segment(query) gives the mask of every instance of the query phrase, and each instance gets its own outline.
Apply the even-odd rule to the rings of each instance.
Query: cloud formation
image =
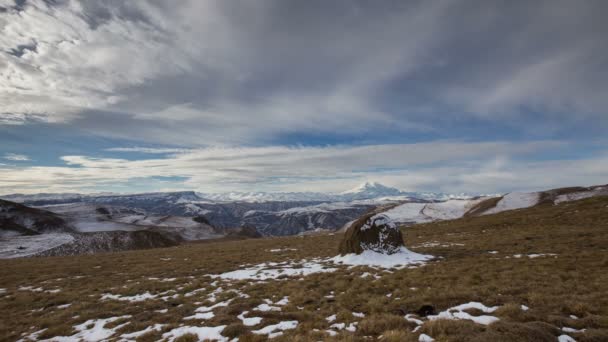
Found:
[[[341,190],[369,177],[406,189],[495,192],[523,186],[556,186],[601,180],[607,143],[600,140],[608,129],[608,78],[602,76],[608,65],[606,38],[608,2],[597,0],[578,2],[562,0],[500,2],[477,0],[451,1],[312,1],[270,0],[256,1],[186,0],[176,3],[159,0],[128,1],[96,0],[18,1],[0,0],[0,125],[4,132],[31,132],[21,127],[38,127],[65,147],[50,158],[46,146],[34,146],[17,133],[0,135],[0,152],[28,155],[39,164],[25,167],[0,165],[0,192],[95,190],[122,185],[127,192],[135,182],[152,191],[171,186],[206,190],[305,189]],[[78,137],[86,136],[94,147],[80,146],[78,152],[68,146],[82,143]],[[542,174],[554,168],[566,170],[549,179]],[[576,155],[560,156],[560,147],[577,150]],[[586,169],[576,170],[569,165],[575,157]]]
[[[12,161],[29,161],[30,159],[28,156],[20,154],[10,153],[6,153],[3,157],[4,159]]]
[[[33,121],[70,122],[90,128],[99,117],[113,113],[113,121],[96,129],[96,133],[151,142],[191,144],[250,143],[278,135],[337,131],[363,134],[380,128],[401,131],[434,130],[437,120],[451,120],[472,117],[488,120],[520,120],[521,127],[527,126],[526,116],[569,121],[590,118],[606,123],[608,81],[598,73],[607,66],[608,49],[604,43],[608,26],[602,15],[608,7],[605,2],[539,1],[535,2],[439,1],[388,2],[374,5],[357,1],[305,1],[262,1],[258,2],[184,1],[177,5],[161,1],[116,2],[70,0],[54,2],[32,0],[18,6],[6,0],[0,17],[0,100],[3,104],[0,124],[15,124]],[[183,131],[189,133],[189,141],[182,141]]]
[[[94,158],[83,156],[63,156],[64,166],[48,167],[37,166],[0,168],[0,193],[21,192],[37,192],[42,187],[54,191],[99,191],[103,189],[115,189],[129,191],[128,183],[148,183],[168,189],[194,189],[206,192],[259,190],[274,191],[341,191],[364,180],[376,180],[407,190],[431,190],[453,192],[471,191],[488,192],[547,187],[582,179],[587,183],[599,182],[608,176],[608,156],[580,160],[575,163],[571,160],[533,162],[525,161],[529,157],[562,148],[564,143],[549,141],[530,143],[509,143],[505,142],[479,143],[447,142],[390,145],[314,147],[294,147],[274,146],[254,148],[208,148],[185,151],[160,158],[133,160],[114,158]],[[32,184],[31,179],[37,179],[36,184]]]

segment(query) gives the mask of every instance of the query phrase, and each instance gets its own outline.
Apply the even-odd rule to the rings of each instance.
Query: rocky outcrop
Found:
[[[397,252],[404,246],[403,239],[400,229],[385,215],[372,212],[355,221],[346,232],[339,248],[339,253],[342,255],[353,253],[360,254],[367,250],[389,255]]]

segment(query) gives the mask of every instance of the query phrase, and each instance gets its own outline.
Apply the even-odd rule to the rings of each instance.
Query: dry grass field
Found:
[[[0,340],[9,341],[71,336],[76,340],[94,332],[108,340],[154,341],[158,340],[197,341],[196,327],[225,327],[220,332],[228,340],[238,336],[240,341],[261,341],[276,335],[273,341],[362,341],[379,339],[383,341],[418,341],[422,333],[440,341],[556,341],[565,333],[578,341],[608,341],[608,196],[555,205],[545,205],[493,215],[417,225],[403,229],[406,246],[411,250],[437,257],[423,266],[398,269],[375,269],[362,266],[351,268],[330,263],[326,258],[335,257],[342,234],[211,242],[170,248],[88,256],[36,258],[0,261]],[[335,270],[302,276],[282,276],[264,281],[223,279],[209,276],[250,267],[259,263],[287,262],[294,271],[316,257],[316,263]],[[486,313],[474,308],[461,310],[460,316],[489,316],[498,318],[490,325],[479,324],[467,319],[428,319],[423,311],[440,312],[468,302],[478,302],[494,309]],[[271,328],[279,322],[292,322],[291,329]]]

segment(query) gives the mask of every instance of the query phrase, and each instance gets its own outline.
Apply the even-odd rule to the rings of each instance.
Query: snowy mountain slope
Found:
[[[147,215],[143,210],[130,208],[95,204],[74,203],[62,205],[52,205],[40,207],[60,215],[68,222],[79,232],[124,231],[137,231],[146,230],[170,233],[179,235],[183,240],[198,240],[218,237],[221,235],[211,226],[203,222],[195,221],[196,217],[191,217]]]
[[[111,193],[91,194],[75,194],[71,193],[63,194],[40,194],[28,195],[20,194],[4,195],[0,197],[12,201],[34,205],[54,204],[76,202],[114,203],[118,201],[126,203],[148,202],[146,203],[160,202],[176,204],[207,204],[229,202],[245,202],[254,203],[278,201],[283,202],[329,202],[361,200],[388,197],[398,198],[402,200],[409,198],[416,198],[428,200],[445,200],[453,198],[471,198],[472,196],[465,194],[455,195],[427,192],[406,192],[374,182],[366,182],[353,189],[337,193],[305,192],[242,192],[210,193],[189,191],[131,194],[115,194]]]
[[[608,196],[608,186],[595,186],[587,188],[580,187],[555,189],[539,192],[513,192],[500,197],[482,197],[464,200],[449,200],[441,202],[425,203],[406,203],[393,208],[384,213],[395,222],[402,223],[422,223],[440,220],[458,219],[472,212],[474,216],[483,215],[489,215],[507,211],[532,207],[542,203],[555,204],[596,196]],[[491,205],[483,207],[484,203]]]
[[[56,248],[62,245],[72,242],[74,238],[72,234],[62,233],[50,233],[46,234],[43,234],[27,236],[16,236],[9,239],[0,239],[0,259],[24,257],[37,255],[51,249]]]
[[[514,192],[505,195],[498,202],[496,206],[482,213],[482,215],[494,214],[505,211],[531,207],[538,204],[540,197],[540,193],[534,192],[530,193]]]
[[[73,228],[63,219],[59,216],[47,211],[28,207],[20,204],[8,201],[0,200],[0,237],[16,236],[23,235],[34,235],[42,233],[72,232]]]

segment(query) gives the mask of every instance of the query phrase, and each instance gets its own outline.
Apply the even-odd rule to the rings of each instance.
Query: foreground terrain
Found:
[[[264,340],[270,337],[277,341],[357,340],[416,341],[433,338],[438,341],[568,341],[568,336],[578,341],[608,341],[608,197],[603,196],[558,204],[549,204],[491,215],[416,225],[402,229],[409,250],[436,257],[430,262],[388,269],[344,266],[334,261],[342,234],[196,243],[168,248],[86,256],[0,260],[0,340],[42,340],[64,335],[63,340],[99,339],[152,341],[159,340],[194,341],[205,338],[246,341]]]

